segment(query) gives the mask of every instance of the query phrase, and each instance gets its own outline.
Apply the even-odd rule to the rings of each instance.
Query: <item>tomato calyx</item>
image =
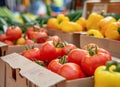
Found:
[[[44,62],[43,61],[35,60],[34,60],[34,62],[41,66],[46,66],[48,64]]]
[[[59,60],[60,65],[61,64],[63,64],[67,63],[67,57],[66,56],[62,56]]]
[[[35,48],[33,44],[30,48],[30,45],[26,46],[25,47],[26,50],[34,49]]]
[[[89,52],[90,56],[96,55],[98,52],[98,48],[95,44],[95,46],[88,47],[87,45],[87,51]]]
[[[53,41],[53,45],[57,48],[62,48],[67,45],[66,44],[65,42],[61,42],[57,41],[59,42]]]
[[[118,31],[120,35],[120,28],[118,28]]]

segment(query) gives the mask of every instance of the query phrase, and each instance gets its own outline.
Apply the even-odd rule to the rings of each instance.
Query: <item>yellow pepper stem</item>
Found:
[[[114,61],[108,61],[106,64],[106,70],[109,71],[109,68],[113,65],[117,66],[116,67],[116,68],[112,70],[115,72],[120,72],[120,62]]]

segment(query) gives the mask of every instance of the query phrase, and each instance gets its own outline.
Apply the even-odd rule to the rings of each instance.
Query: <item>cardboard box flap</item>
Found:
[[[21,75],[26,78],[30,81],[36,85],[40,87],[48,87],[53,86],[53,85],[66,80],[64,79],[66,78],[60,77],[62,76],[55,74],[57,73],[54,73],[49,70],[48,70],[45,68],[35,63],[20,55],[16,53],[12,53],[12,54],[7,55],[3,57],[0,58],[5,62],[6,62],[13,68],[19,68],[20,70],[20,75]]]

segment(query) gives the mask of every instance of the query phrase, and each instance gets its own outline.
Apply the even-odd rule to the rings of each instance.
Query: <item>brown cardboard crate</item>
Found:
[[[120,58],[120,41],[107,39],[103,38],[104,39],[94,37],[92,36],[81,35],[80,38],[80,47],[84,47],[82,46],[86,45],[90,43],[94,43],[98,45],[98,46],[103,48],[110,52],[112,56],[114,56]]]
[[[25,47],[28,46],[32,47],[32,46],[40,48],[38,47],[42,47],[40,46],[44,43],[39,44],[27,45],[19,45],[9,46],[6,44],[2,42],[0,42],[0,56],[5,56],[3,55],[10,54],[16,52],[16,53],[20,53],[26,49]]]
[[[110,0],[106,0],[96,1],[97,2],[93,1],[88,1],[90,0],[86,1],[85,1],[84,6],[83,10],[84,8],[83,13],[83,15],[86,19],[90,13],[93,12],[101,13],[102,9],[103,10],[107,13],[113,13],[120,14],[120,10],[117,9],[120,7],[120,2],[110,2]]]
[[[5,86],[1,86],[4,87],[65,87],[65,78],[62,77],[57,74],[56,74],[41,66],[31,61],[16,53],[14,53],[1,57],[0,61],[4,63],[5,63],[6,71],[5,69],[6,73],[5,71],[6,77]]]
[[[8,49],[8,45],[3,43],[4,42],[0,42],[0,56],[2,56],[6,55],[6,50]]]
[[[67,81],[61,76],[55,73],[54,73],[47,69],[42,67],[42,66],[37,65],[39,64],[34,63],[26,58],[25,58],[22,56],[16,53],[12,53],[12,54],[7,55],[3,57],[1,57],[0,62],[1,62],[5,63],[6,71],[5,69],[6,73],[6,86],[3,87],[94,87],[94,82],[93,77],[90,77],[79,79]]]
[[[73,32],[75,33],[62,32],[61,30],[53,29],[47,29],[50,36],[56,35],[60,37],[63,41],[65,41],[69,43],[71,43],[77,46],[77,47],[81,47],[79,46],[80,42],[80,35],[83,34],[87,34],[84,32]]]

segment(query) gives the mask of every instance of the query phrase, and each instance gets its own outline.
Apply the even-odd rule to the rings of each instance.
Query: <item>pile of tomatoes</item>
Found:
[[[20,27],[16,26],[9,26],[6,31],[5,34],[0,34],[0,41],[4,42],[9,45],[22,45],[29,44],[42,43],[46,41],[49,37],[48,38],[48,34],[47,30],[38,26],[34,25],[34,26],[29,27],[26,29],[26,33],[24,33],[23,35],[22,30]]]
[[[60,38],[54,39],[53,38],[49,40],[42,44],[42,46],[38,48],[31,48],[27,50],[24,50],[21,54],[32,61],[44,66],[46,68],[64,77],[68,80],[78,79],[79,78],[83,78],[89,76],[93,76],[94,74],[95,69],[99,66],[104,65],[107,61],[111,60],[111,56],[109,52],[106,50],[97,46],[96,44],[91,43],[87,45],[85,45],[82,49],[78,48],[73,44],[61,41]]]

